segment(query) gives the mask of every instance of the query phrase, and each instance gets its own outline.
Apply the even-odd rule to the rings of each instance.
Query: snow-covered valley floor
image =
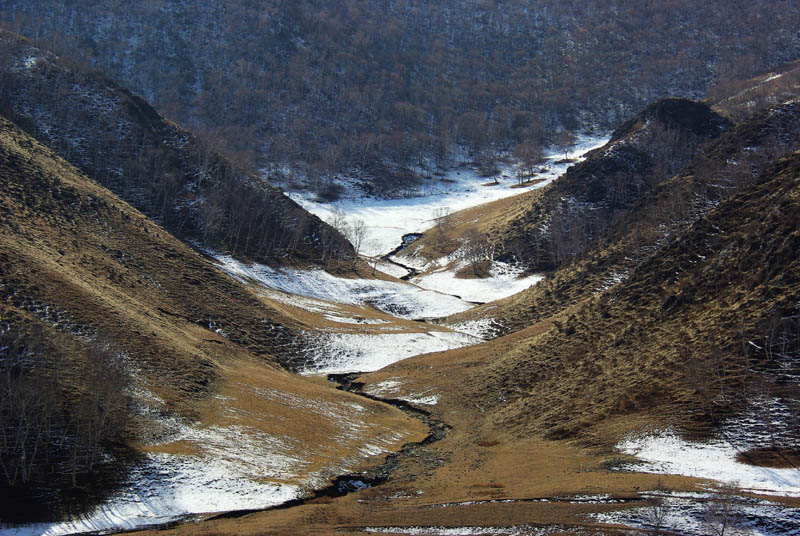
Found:
[[[454,212],[504,198],[519,195],[530,189],[540,188],[550,183],[564,173],[571,163],[557,163],[564,159],[565,151],[553,149],[546,157],[546,161],[540,167],[548,170],[536,176],[542,181],[524,188],[510,188],[517,184],[516,172],[510,165],[502,168],[498,184],[487,185],[493,181],[481,176],[474,170],[466,167],[450,170],[439,180],[433,181],[426,189],[426,195],[418,197],[394,199],[380,199],[349,196],[333,203],[319,203],[310,192],[287,192],[290,196],[307,210],[330,223],[334,220],[334,211],[341,210],[349,219],[365,221],[367,233],[362,254],[370,256],[379,256],[390,252],[400,244],[405,234],[423,232],[434,225],[436,216],[443,211]],[[578,160],[588,151],[606,144],[608,136],[581,135],[574,148],[568,152],[569,159]]]

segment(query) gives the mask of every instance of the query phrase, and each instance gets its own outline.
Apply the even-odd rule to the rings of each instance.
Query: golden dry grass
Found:
[[[31,322],[50,326],[57,310],[63,335],[85,344],[74,332],[78,327],[94,338],[109,338],[128,356],[139,386],[164,402],[150,403],[199,429],[221,427],[279,438],[284,444],[300,446],[295,454],[302,460],[290,482],[304,484],[310,474],[335,476],[343,465],[351,466],[367,443],[389,450],[424,437],[426,428],[397,409],[334,389],[332,384],[290,374],[280,368],[278,356],[291,351],[294,338],[304,329],[327,327],[323,318],[270,300],[254,288],[234,281],[201,256],[6,121],[0,119],[0,210],[5,214],[0,225],[0,284],[5,310],[14,311]],[[152,442],[146,429],[159,424],[142,417],[134,422],[142,434],[142,451],[196,456],[205,453],[203,441],[185,440],[165,444]],[[386,317],[375,310],[351,308],[346,314]],[[418,329],[414,323],[397,322],[407,330]]]
[[[730,227],[730,242],[713,251],[740,251],[742,259],[755,254],[743,230],[762,237],[760,225],[770,225],[774,249],[790,273],[771,272],[768,259],[752,258],[763,266],[732,267],[709,253],[710,270],[682,268],[689,278],[664,283],[658,276],[684,266],[686,245],[665,250],[662,258],[633,275],[620,289],[597,296],[592,292],[591,265],[572,268],[536,291],[542,302],[531,302],[531,292],[481,309],[482,314],[532,309],[537,303],[547,306],[526,316],[518,331],[477,346],[411,358],[359,379],[368,388],[388,379],[401,380],[394,397],[423,391],[440,395],[431,416],[451,427],[444,438],[400,457],[396,469],[386,484],[339,498],[315,500],[301,506],[183,525],[160,534],[335,534],[344,529],[356,534],[368,526],[562,524],[610,534],[617,529],[595,526],[588,513],[637,505],[573,504],[558,497],[599,492],[627,498],[660,485],[679,491],[693,490],[700,483],[688,478],[614,472],[607,470],[618,456],[609,448],[627,432],[649,426],[689,424],[689,418],[675,410],[702,402],[701,393],[684,384],[680,344],[705,353],[735,330],[740,313],[758,316],[771,306],[789,304],[799,293],[795,274],[797,232],[779,225],[774,201],[762,211],[766,190],[735,200],[708,225],[687,236],[688,248],[706,247],[710,228]],[[275,366],[282,342],[264,334],[263,322],[283,326],[291,336],[305,329],[381,330],[381,325],[347,327],[220,275],[210,264],[99,187],[91,184],[6,123],[0,135],[2,154],[20,154],[21,162],[0,159],[3,171],[21,168],[48,184],[77,191],[78,219],[56,200],[30,204],[23,181],[4,183],[0,204],[14,218],[0,228],[3,278],[31,298],[66,309],[75,321],[112,336],[139,360],[145,385],[198,427],[243,427],[297,444],[297,454],[309,462],[305,472],[327,471],[367,441],[383,436],[386,450],[423,438],[429,430],[392,407],[333,389],[323,378],[299,378]],[[525,207],[521,199],[507,199],[455,215],[453,242],[473,228],[490,232],[493,225]],[[797,163],[790,165],[770,187],[783,192],[779,209],[790,215],[798,213]],[[326,304],[343,315],[381,319],[403,330],[442,329],[398,320],[368,308]],[[160,452],[202,455],[204,445],[184,441],[142,448]],[[666,313],[663,299],[690,288],[696,300]],[[364,435],[347,435],[346,411],[359,406]],[[422,255],[439,256],[454,244],[430,245],[427,238],[419,244]],[[210,316],[229,336],[224,338],[196,321]],[[740,271],[753,279],[741,284],[727,285]],[[746,219],[747,213],[773,214],[774,218]],[[570,291],[566,281],[582,282]]]

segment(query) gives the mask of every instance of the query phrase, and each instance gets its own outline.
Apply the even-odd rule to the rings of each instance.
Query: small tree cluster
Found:
[[[484,264],[489,263],[493,260],[494,254],[492,245],[487,236],[478,230],[472,229],[465,235],[461,249],[463,258],[468,264],[472,270],[474,275],[478,277],[484,277],[490,275],[482,271]]]
[[[365,243],[367,234],[367,230],[365,222],[358,218],[348,218],[345,212],[338,207],[334,210],[332,219],[330,223],[332,228],[346,238],[348,242],[352,245],[352,250],[339,248],[333,251],[335,257],[342,259],[350,258],[354,269]]]
[[[33,329],[25,333],[8,329],[0,335],[0,491],[41,489],[57,490],[78,485],[78,477],[94,470],[105,458],[110,448],[123,442],[129,413],[128,392],[129,376],[118,348],[108,343],[98,343],[85,350],[58,336],[59,346],[46,342],[41,329]],[[0,516],[17,515],[0,507]]]

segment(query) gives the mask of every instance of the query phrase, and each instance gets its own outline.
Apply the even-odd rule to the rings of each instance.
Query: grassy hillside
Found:
[[[352,247],[338,232],[304,210],[263,179],[219,153],[218,149],[161,116],[145,101],[98,73],[84,69],[39,48],[20,36],[0,30],[0,109],[31,135],[82,170],[85,174],[109,189],[182,239],[275,263],[295,259],[318,262],[333,258],[352,255]]]
[[[464,385],[451,395],[461,404],[478,405],[496,426],[553,438],[580,437],[593,443],[615,442],[624,429],[637,426],[643,414],[649,423],[699,429],[741,411],[759,388],[798,398],[794,375],[798,357],[797,319],[800,290],[798,275],[800,228],[800,154],[794,153],[762,174],[757,183],[721,202],[716,208],[635,267],[627,278],[605,291],[585,292],[580,299],[551,312],[536,315],[536,301],[528,301],[534,319],[519,331],[474,348],[421,358],[381,373],[381,377],[410,373],[425,384]],[[532,290],[524,293],[528,299],[538,294]],[[781,352],[771,346],[784,343]]]
[[[395,410],[284,372],[279,365],[292,357],[301,323],[274,308],[264,297],[220,272],[214,265],[5,119],[0,119],[0,348],[2,355],[0,401],[4,424],[0,444],[4,468],[28,467],[11,488],[3,483],[2,519],[43,515],[33,507],[40,504],[57,516],[75,505],[67,497],[86,498],[91,490],[113,491],[112,483],[97,484],[97,466],[105,466],[112,475],[124,476],[118,455],[110,466],[106,454],[162,453],[204,460],[210,447],[199,437],[181,439],[174,426],[241,434],[240,442],[263,433],[294,445],[295,453],[303,462],[284,482],[307,489],[346,469],[367,442],[388,450],[419,434],[421,426]],[[91,421],[113,402],[114,418],[101,437],[84,422]],[[347,418],[341,412],[357,403],[363,411]],[[86,461],[65,467],[70,452]],[[73,450],[60,449],[59,445],[77,445]],[[250,453],[253,460],[264,454]]]
[[[386,484],[333,500],[317,501],[292,509],[258,513],[236,520],[223,519],[177,527],[174,534],[294,534],[301,532],[320,534],[392,532],[539,531],[550,534],[630,534],[629,527],[600,525],[594,515],[639,508],[641,533],[657,532],[651,514],[663,504],[656,493],[675,493],[677,497],[708,496],[709,482],[680,476],[636,473],[631,459],[610,448],[629,432],[669,427],[698,438],[725,419],[737,416],[749,405],[764,407],[776,398],[795,410],[783,415],[758,410],[765,431],[775,418],[788,419],[775,428],[785,431],[778,439],[788,452],[795,448],[798,411],[797,366],[800,354],[797,319],[800,315],[800,153],[794,153],[763,173],[757,183],[728,198],[635,270],[626,281],[589,299],[561,321],[551,319],[477,346],[414,357],[356,379],[353,386],[367,393],[402,398],[420,392],[438,396],[437,404],[424,406],[433,421],[446,424],[440,439],[397,459],[398,468]],[[797,498],[770,498],[790,511],[798,506]],[[701,511],[709,511],[715,500],[691,499]],[[747,501],[738,499],[731,506],[736,513]],[[764,513],[745,521],[764,523]],[[712,530],[710,522],[696,530]],[[741,521],[740,512],[727,519]]]
[[[800,115],[797,102],[790,101],[759,114],[728,131],[713,142],[674,177],[657,186],[620,217],[617,223],[571,263],[528,290],[494,304],[483,306],[453,317],[453,321],[492,316],[508,330],[518,330],[545,318],[571,310],[583,301],[625,280],[638,265],[652,256],[724,199],[755,181],[775,159],[800,149]],[[471,218],[480,217],[485,228],[508,224],[509,215],[524,210],[524,201],[505,202],[514,204],[509,208],[496,203],[476,208]],[[462,216],[457,212],[453,217],[457,222]]]
[[[487,396],[500,392],[505,400],[493,413],[500,422],[545,432],[552,437],[584,435],[595,425],[617,416],[642,412],[683,425],[689,421],[714,422],[733,411],[741,410],[759,379],[754,369],[780,370],[770,351],[758,352],[748,343],[763,339],[770,321],[786,322],[791,343],[785,357],[796,360],[796,326],[791,323],[798,313],[798,222],[796,217],[800,179],[800,155],[793,156],[768,173],[761,183],[726,201],[656,255],[636,268],[627,281],[587,302],[564,321],[490,365],[474,385]],[[547,408],[536,403],[547,399]]]

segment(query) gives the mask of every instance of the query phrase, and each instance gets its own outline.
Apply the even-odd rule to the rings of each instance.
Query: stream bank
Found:
[[[235,519],[254,513],[286,509],[301,506],[320,498],[337,498],[369,488],[376,487],[388,481],[392,474],[398,467],[402,459],[408,457],[425,457],[422,448],[444,438],[451,427],[442,421],[433,418],[429,412],[403,400],[397,399],[386,399],[362,392],[364,383],[354,381],[364,373],[356,373],[329,374],[326,379],[338,385],[337,389],[345,391],[396,407],[408,415],[425,423],[429,428],[429,433],[422,441],[405,443],[399,451],[388,454],[383,462],[378,465],[361,472],[345,474],[337,477],[326,487],[316,490],[309,496],[292,500],[269,508],[231,511],[219,514],[206,519],[210,520]],[[168,529],[186,521],[198,520],[200,516],[193,516],[158,526],[157,529]],[[438,465],[440,461],[435,457],[431,457],[431,462]]]

